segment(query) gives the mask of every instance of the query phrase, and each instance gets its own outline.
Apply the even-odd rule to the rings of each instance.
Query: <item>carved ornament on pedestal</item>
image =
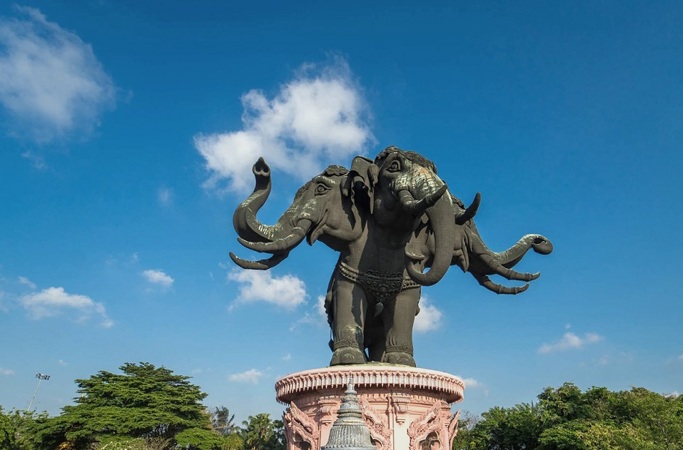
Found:
[[[427,440],[436,438],[444,449],[446,444],[452,441],[457,424],[451,416],[450,405],[463,399],[464,384],[458,377],[441,372],[404,366],[366,365],[338,366],[300,372],[283,377],[275,384],[278,402],[291,405],[284,417],[285,426],[295,428],[285,432],[295,437],[288,441],[288,450],[309,450],[316,450],[326,445],[332,425],[337,418],[337,413],[347,384],[352,380],[357,393],[363,419],[378,450],[421,450],[420,446]]]

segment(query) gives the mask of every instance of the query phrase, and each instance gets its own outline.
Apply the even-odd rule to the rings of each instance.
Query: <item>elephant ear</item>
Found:
[[[372,167],[376,167],[373,161],[361,156],[356,156],[353,160],[343,193],[351,198],[355,201],[368,202],[370,209],[372,205],[373,190],[376,178],[371,177]]]

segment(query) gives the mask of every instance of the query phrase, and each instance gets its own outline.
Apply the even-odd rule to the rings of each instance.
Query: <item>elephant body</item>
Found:
[[[505,252],[494,253],[485,246],[473,221],[480,199],[479,193],[468,209],[450,192],[437,174],[433,163],[417,153],[388,146],[373,160],[355,157],[350,170],[339,166],[331,166],[300,188],[292,204],[275,225],[265,225],[256,220],[256,213],[266,200],[270,191],[270,170],[261,158],[252,168],[257,181],[255,191],[235,211],[233,222],[241,243],[251,249],[272,254],[268,259],[249,262],[230,253],[231,258],[243,268],[263,270],[271,268],[286,258],[290,251],[306,237],[310,245],[319,240],[340,254],[329,284],[325,304],[332,333],[331,347],[333,351],[331,365],[363,363],[373,361],[414,366],[412,331],[422,286],[436,284],[453,264],[476,277],[482,286],[501,294],[517,294],[529,286],[507,287],[492,282],[487,275],[498,274],[510,279],[532,281],[539,274],[521,273],[511,269],[529,249],[545,254],[552,252],[552,244],[541,235],[527,235]]]

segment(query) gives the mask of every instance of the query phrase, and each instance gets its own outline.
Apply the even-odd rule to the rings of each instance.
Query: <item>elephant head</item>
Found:
[[[456,224],[453,218],[454,208],[450,195],[445,195],[448,189],[445,183],[438,177],[435,165],[420,154],[391,146],[381,151],[367,170],[372,220],[376,226],[389,231],[388,236],[403,237],[402,248],[406,245],[422,222],[428,223],[433,234],[435,251],[429,261],[430,269],[422,274],[425,263],[411,257],[410,252],[406,252],[405,267],[408,275],[415,282],[421,285],[432,285],[438,282],[445,274],[450,266],[457,233]]]
[[[498,294],[518,294],[528,289],[529,283],[520,286],[510,287],[495,283],[489,279],[488,275],[499,275],[510,280],[517,280],[529,282],[538,278],[540,273],[518,272],[512,269],[525,255],[529,250],[533,250],[537,253],[544,255],[553,252],[553,245],[550,240],[539,234],[529,234],[525,235],[509,248],[500,252],[495,252],[489,249],[481,236],[473,219],[481,201],[481,195],[477,193],[472,204],[466,208],[461,200],[450,193],[453,207],[452,217],[456,225],[456,237],[452,255],[451,265],[457,265],[465,272],[470,272],[482,286]],[[439,251],[428,222],[420,225],[406,248],[406,253],[412,260],[421,261],[424,266],[430,266],[433,256]]]
[[[291,250],[306,238],[310,245],[319,239],[337,251],[346,242],[356,239],[361,233],[361,218],[351,199],[348,172],[346,168],[339,166],[331,166],[308,182],[298,190],[292,203],[274,225],[265,225],[256,218],[256,214],[266,201],[271,190],[270,170],[263,158],[259,158],[252,169],[257,183],[252,194],[238,206],[233,217],[233,225],[239,237],[239,242],[253,250],[273,254],[270,258],[258,261],[245,260],[230,253],[232,260],[243,268],[265,270],[274,266],[286,258]]]

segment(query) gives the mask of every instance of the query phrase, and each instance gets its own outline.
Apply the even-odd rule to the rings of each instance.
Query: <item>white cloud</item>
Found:
[[[319,318],[323,319],[326,324],[327,318],[327,313],[325,309],[325,296],[321,295],[317,297],[316,307],[316,311]]]
[[[22,276],[19,276],[18,279],[19,283],[28,287],[33,290],[35,290],[37,286],[31,280],[26,277]]]
[[[20,156],[30,161],[33,165],[35,169],[40,170],[44,170],[48,168],[47,164],[42,156],[31,151],[24,151]]]
[[[470,389],[474,389],[482,387],[483,385],[481,382],[473,378],[461,378],[464,383],[466,388]]]
[[[589,344],[593,344],[599,342],[605,338],[596,333],[587,333],[582,337],[579,336],[571,332],[566,332],[560,340],[551,344],[544,343],[537,351],[542,354],[572,349],[579,349]]]
[[[164,288],[168,288],[172,286],[174,282],[173,278],[160,270],[152,269],[142,271],[143,277],[150,283],[158,285]]]
[[[420,313],[416,316],[414,324],[414,331],[417,333],[426,333],[438,329],[441,325],[441,320],[443,315],[441,311],[431,304],[430,300],[423,294],[420,300]]]
[[[68,364],[67,362],[61,359],[60,359],[56,362],[61,366],[67,366]]]
[[[293,356],[289,353],[286,353],[281,359],[284,361],[291,361],[292,357]]]
[[[101,325],[107,328],[111,327],[113,323],[107,316],[105,308],[103,304],[95,302],[88,296],[72,294],[67,293],[62,287],[51,287],[38,292],[25,295],[19,298],[20,304],[28,311],[31,318],[35,320],[67,314],[74,314],[74,317],[77,321],[82,322],[89,320],[93,315],[101,317]]]
[[[157,197],[159,202],[162,206],[167,206],[171,205],[173,198],[171,189],[164,187],[163,187],[159,189],[157,193]]]
[[[679,355],[678,359],[681,361],[683,361],[683,354]]]
[[[36,141],[45,142],[72,132],[89,132],[97,125],[101,112],[115,105],[115,86],[95,56],[90,45],[84,42],[75,33],[62,29],[58,24],[49,21],[38,9],[27,7],[15,7],[21,18],[0,18],[0,102],[22,130],[16,130],[15,135],[26,131]]]
[[[242,130],[222,133],[195,136],[195,147],[204,158],[211,177],[204,186],[215,189],[222,180],[227,183],[227,189],[236,192],[248,192],[252,189],[253,177],[250,166],[262,155],[273,169],[279,169],[305,181],[330,162],[340,163],[349,156],[362,152],[365,146],[373,141],[366,119],[367,115],[366,105],[345,61],[339,57],[334,63],[320,69],[310,64],[304,66],[293,80],[281,86],[279,93],[272,99],[268,99],[261,91],[251,90],[242,96],[241,101],[244,109]]]
[[[228,377],[229,381],[248,383],[257,384],[259,380],[263,375],[263,372],[256,369],[251,369],[241,373],[232,374]]]
[[[296,321],[289,327],[289,331],[292,332],[296,330],[300,325],[328,326],[327,315],[324,304],[325,302],[325,296],[320,295],[317,299],[313,312],[306,312]]]
[[[11,369],[0,368],[0,375],[5,376],[10,376],[15,374],[15,371]]]
[[[288,309],[293,309],[306,301],[305,283],[297,277],[292,275],[284,275],[280,277],[274,277],[270,271],[261,271],[243,270],[232,272],[228,275],[228,279],[240,283],[238,290],[238,297],[229,309],[231,309],[238,304],[261,302],[269,303],[281,307]]]

